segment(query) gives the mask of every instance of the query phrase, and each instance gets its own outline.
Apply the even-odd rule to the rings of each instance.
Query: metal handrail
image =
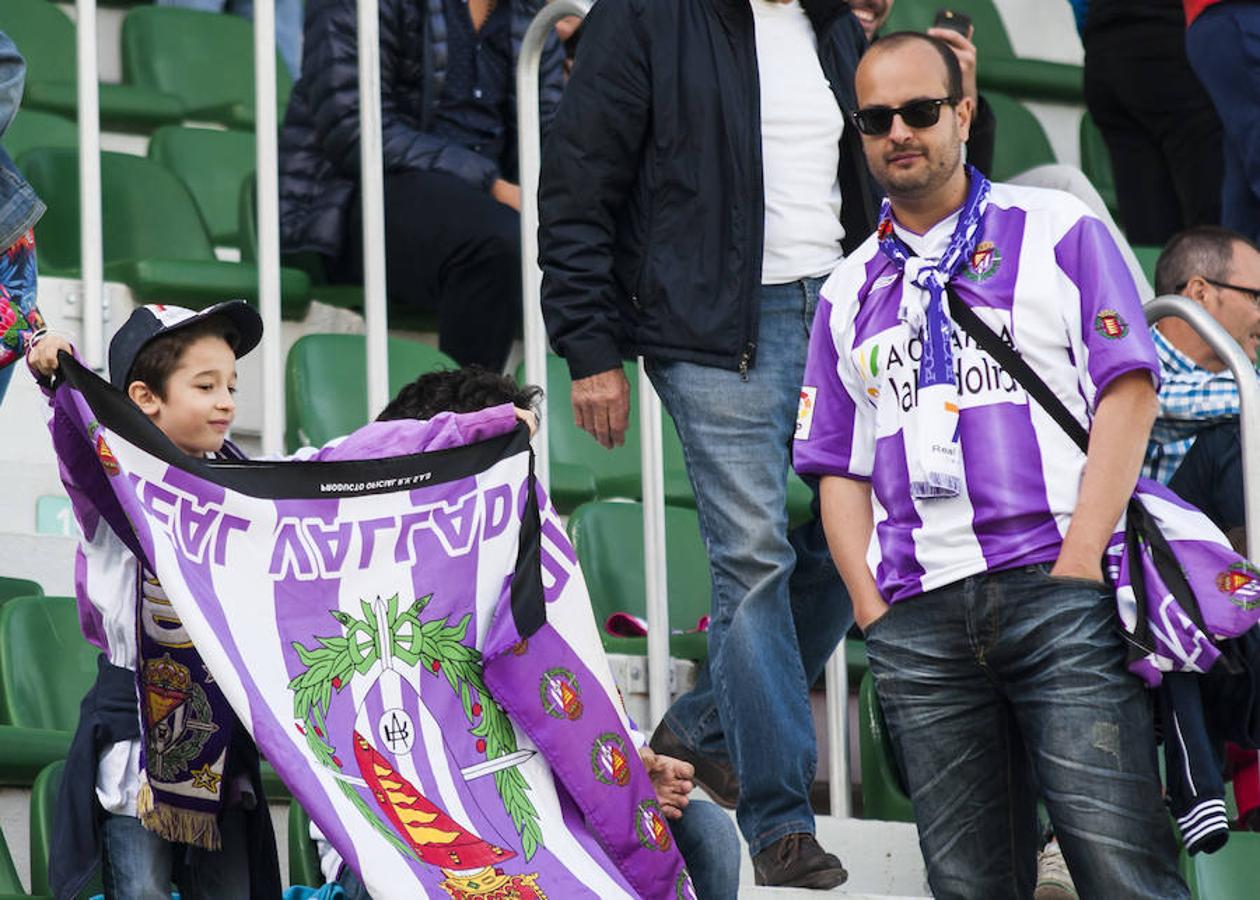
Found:
[[[77,92],[79,142],[80,270],[83,290],[81,348],[84,360],[94,370],[103,371],[105,367],[105,312],[103,262],[100,155],[100,138],[96,0],[76,0]]]
[[[275,30],[275,0],[254,0],[254,30],[256,189],[257,262],[259,286],[259,309],[264,328],[261,349],[263,414],[262,429],[262,448],[265,455],[275,457],[283,453],[284,389],[281,325],[280,252],[278,201],[278,151]]]
[[[1255,368],[1239,344],[1211,315],[1204,307],[1187,297],[1169,294],[1160,296],[1147,303],[1144,308],[1147,322],[1151,324],[1162,318],[1171,316],[1180,318],[1191,326],[1233,373],[1240,397],[1240,427],[1248,556],[1254,559],[1256,551],[1260,546],[1260,381]]]
[[[373,417],[389,402],[386,279],[386,248],[384,210],[382,121],[379,46],[379,0],[357,0],[357,42],[358,52],[360,143],[360,181],[363,225],[364,313],[366,321],[366,356],[368,416]]]

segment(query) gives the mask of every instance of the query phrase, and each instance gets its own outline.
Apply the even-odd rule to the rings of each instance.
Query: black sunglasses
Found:
[[[947,98],[915,100],[900,107],[874,106],[856,110],[852,115],[853,120],[860,133],[870,136],[878,136],[886,134],[891,130],[894,116],[900,115],[904,123],[910,128],[921,129],[932,127],[939,121],[941,106],[946,105],[953,106],[958,103],[958,98]]]

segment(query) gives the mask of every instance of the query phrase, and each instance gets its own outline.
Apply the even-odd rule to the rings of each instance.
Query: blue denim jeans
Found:
[[[692,691],[677,700],[665,717],[669,727],[694,750],[734,765],[741,781],[738,824],[753,855],[789,833],[815,832],[809,792],[816,770],[816,743],[807,693],[852,621],[851,604],[832,562],[818,518],[789,532],[786,505],[787,472],[809,337],[821,278],[762,288],[756,363],[747,374],[689,363],[648,360],[647,372],[678,430],[711,568],[712,598],[708,661]]]
[[[124,815],[108,815],[103,824],[103,883],[106,900],[170,900],[172,881],[178,886],[182,900],[219,900],[230,897],[250,897],[249,854],[246,839],[247,830],[244,813],[237,809],[223,813],[220,828],[223,848],[218,851],[209,851],[167,841],[142,826],[138,818]]]
[[[867,630],[866,647],[880,702],[910,793],[931,888],[935,898],[1030,898],[1034,891],[1040,834],[1035,805],[1042,798],[1081,898],[1189,898],[1177,869],[1178,850],[1161,796],[1150,702],[1140,681],[1125,670],[1125,652],[1112,593],[1099,582],[1051,577],[1041,565],[976,576],[898,603]]]

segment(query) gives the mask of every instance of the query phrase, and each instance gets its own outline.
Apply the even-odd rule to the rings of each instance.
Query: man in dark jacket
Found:
[[[535,0],[382,0],[380,7],[380,57],[388,286],[391,299],[438,312],[440,347],[460,362],[500,370],[506,361],[520,309],[519,188],[517,184],[515,66],[524,32],[542,2]],[[310,0],[307,5],[302,75],[293,90],[280,140],[280,218],[284,251],[319,253],[332,280],[353,282],[362,278],[359,197],[359,102],[355,0]],[[539,109],[545,129],[553,118],[562,88],[563,53],[554,38],[544,50]]]
[[[640,355],[681,436],[711,565],[713,591],[708,663],[695,689],[675,703],[652,739],[653,750],[693,762],[698,780],[720,803],[738,803],[738,823],[752,851],[757,884],[831,888],[847,876],[838,859],[817,845],[809,794],[817,757],[807,692],[851,622],[851,611],[816,521],[788,534],[785,504],[789,446],[800,389],[809,330],[822,278],[874,227],[873,191],[853,124],[853,72],[867,42],[846,3],[836,0],[599,0],[586,21],[576,63],[543,158],[540,191],[543,310],[552,344],[570,365],[576,421],[608,448],[623,441],[630,399],[621,364],[624,355]]]

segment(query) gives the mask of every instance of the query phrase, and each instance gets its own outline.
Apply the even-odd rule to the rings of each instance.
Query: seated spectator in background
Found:
[[[962,73],[964,95],[971,98],[976,110],[970,134],[966,141],[967,161],[982,172],[990,173],[993,161],[997,123],[991,107],[979,93],[977,85],[977,50],[971,39],[974,34],[974,26],[969,25],[965,35],[953,29],[936,27],[928,29],[927,33],[941,40],[949,46],[958,59]],[[879,37],[878,33],[890,14],[896,0],[850,0],[849,7],[859,22],[869,42],[874,43]]]
[[[1186,47],[1190,63],[1214,103],[1224,134],[1223,148],[1225,164],[1221,197],[1221,224],[1241,233],[1254,242],[1260,242],[1260,3],[1216,0],[1183,0],[1188,24]]]
[[[1029,897],[1035,888],[1039,792],[1082,897],[1188,899],[1159,782],[1151,708],[1140,682],[1127,671],[1114,594],[1102,584],[1101,556],[1134,488],[1155,406],[1156,354],[1144,329],[1103,327],[1141,320],[1141,306],[1107,230],[1070,194],[992,183],[961,161],[973,104],[962,92],[957,58],[944,43],[918,33],[881,38],[863,57],[856,74],[859,126],[871,171],[887,193],[877,232],[842,262],[822,289],[810,347],[794,456],[797,472],[820,476],[825,532],[866,640],[871,674],[909,790],[932,894],[939,899]],[[963,305],[1016,346],[1091,436],[1087,456],[950,317],[952,305]]]
[[[397,436],[407,435],[397,452],[413,452],[473,442],[503,431],[502,417],[512,415],[534,429],[542,390],[536,386],[519,387],[511,377],[473,367],[459,370],[426,373],[402,388],[377,418],[376,422],[325,448],[311,458],[319,460],[343,460],[385,455],[390,427],[402,424]],[[640,732],[631,730],[641,759],[648,771],[678,847],[692,877],[699,900],[734,900],[739,887],[739,846],[733,823],[714,803],[689,800],[694,772],[691,764],[651,750]],[[312,823],[311,835],[317,842],[324,877],[341,885],[349,900],[368,900],[368,894],[354,873]],[[434,422],[444,420],[442,427],[430,436],[430,443],[421,449],[414,445],[415,430],[406,426],[419,420]],[[606,662],[584,660],[593,669]]]
[[[24,355],[28,340],[45,324],[36,306],[36,263],[33,227],[45,210],[44,205],[19,173],[5,150],[0,146],[0,402],[5,395],[14,370],[13,364]],[[0,138],[17,113],[24,86],[25,62],[11,39],[0,31]]]
[[[275,37],[277,48],[292,78],[297,79],[299,75],[302,48],[303,10],[303,0],[274,0],[275,14]],[[155,0],[155,5],[185,8],[215,13],[227,12],[253,21],[255,0]]]
[[[1085,50],[1084,90],[1087,107],[1103,136],[1111,158],[1122,225],[1130,243],[1162,247],[1177,231],[1200,224],[1220,223],[1222,142],[1221,125],[1210,99],[1187,60],[1181,0],[1090,0],[1082,37]]]
[[[517,183],[515,70],[520,40],[541,3],[536,0],[382,0],[380,15],[387,283],[391,300],[438,313],[439,347],[462,364],[479,364],[495,370],[504,367],[520,315],[519,187]],[[287,252],[317,252],[333,281],[357,282],[363,275],[359,189],[359,103],[355,0],[311,0],[307,10],[303,67],[289,103],[280,140],[280,211],[283,249]],[[562,93],[563,53],[555,37],[544,48],[539,106],[545,131]]]
[[[1150,329],[1160,360],[1162,379],[1159,394],[1160,408],[1147,451],[1146,474],[1167,484],[1183,498],[1197,506],[1241,548],[1244,502],[1239,424],[1239,391],[1232,371],[1188,323],[1174,316],[1158,320]],[[1242,348],[1254,365],[1260,343],[1260,249],[1243,235],[1219,227],[1203,226],[1179,233],[1167,244],[1156,265],[1157,294],[1182,294],[1203,306]]]

